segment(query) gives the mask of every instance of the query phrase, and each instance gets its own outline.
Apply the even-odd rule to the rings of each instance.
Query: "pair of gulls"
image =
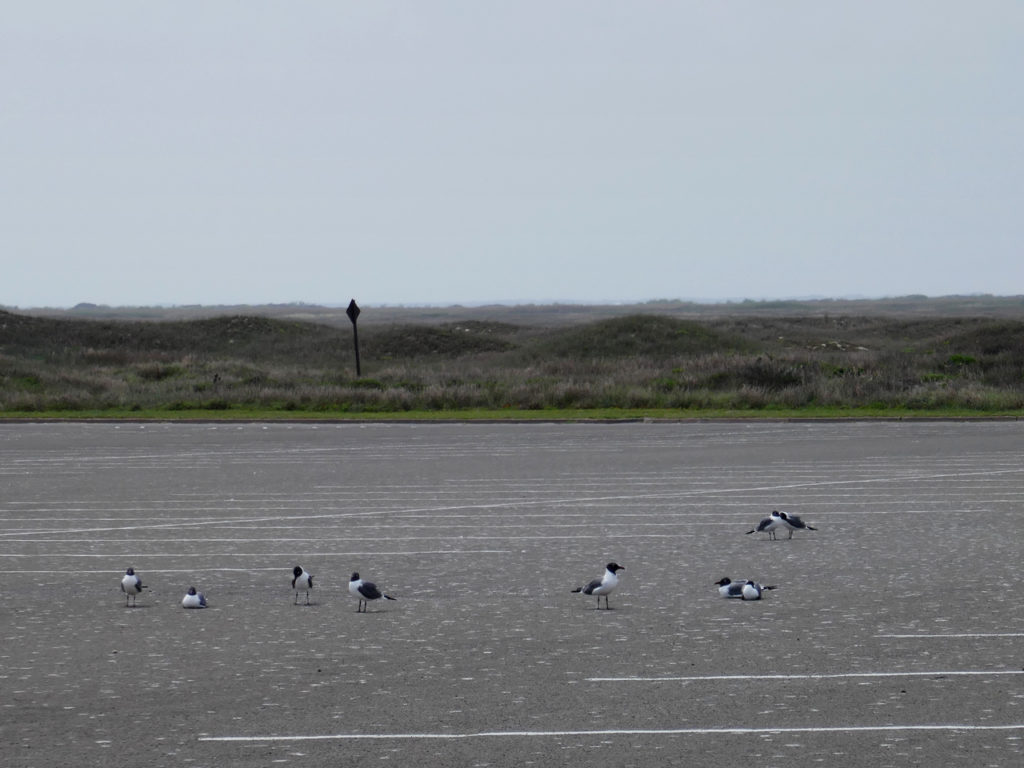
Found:
[[[763,585],[757,582],[750,580],[745,580],[733,581],[729,578],[725,577],[714,583],[718,586],[720,596],[727,598],[736,598],[746,600],[760,600],[764,591],[776,589],[777,585]]]
[[[605,608],[609,610],[608,596],[618,585],[617,572],[625,568],[614,562],[609,562],[602,578],[593,580],[584,586],[576,588],[572,592],[596,596],[599,609],[602,595],[605,600]],[[395,598],[382,592],[375,583],[362,580],[358,572],[353,572],[349,584],[349,592],[358,599],[357,611],[366,612],[368,602],[380,599],[395,600]],[[309,604],[309,592],[313,587],[313,576],[296,565],[293,570],[292,586],[295,591],[295,603],[297,603],[300,590],[305,592],[306,604]]]
[[[382,592],[373,582],[366,581],[361,578],[358,572],[354,572],[350,578],[349,591],[358,600],[357,612],[365,612],[369,602],[381,599],[394,600],[397,599]],[[294,566],[293,571],[292,587],[295,591],[295,601],[297,605],[300,591],[305,591],[305,603],[309,605],[309,591],[313,589],[313,576],[300,566]]]
[[[747,534],[767,532],[771,541],[777,538],[776,531],[780,529],[788,530],[788,538],[792,539],[793,533],[798,530],[818,530],[812,526],[805,523],[797,516],[775,510],[770,516],[761,520],[756,528],[747,532]]]
[[[133,567],[129,567],[122,578],[120,586],[126,597],[126,608],[131,601],[131,606],[135,606],[137,597],[147,587],[143,584],[140,576],[136,574]],[[191,585],[182,600],[182,608],[207,608],[206,596],[197,591],[195,587]]]

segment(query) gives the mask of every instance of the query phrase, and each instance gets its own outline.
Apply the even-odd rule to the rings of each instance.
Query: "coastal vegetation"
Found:
[[[437,317],[410,316],[373,321],[372,309],[360,318],[361,375],[356,375],[351,327],[332,318],[294,319],[277,313],[219,314],[191,319],[136,319],[46,315],[0,311],[0,416],[293,417],[518,417],[563,415],[570,418],[640,416],[672,418],[748,415],[1019,415],[1024,413],[1024,308],[983,315],[866,312],[843,315],[800,306],[747,308],[697,315],[656,305],[556,321],[537,312],[495,314],[454,308]]]

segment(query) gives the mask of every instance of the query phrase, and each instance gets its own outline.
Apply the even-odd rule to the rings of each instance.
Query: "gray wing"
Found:
[[[359,592],[364,598],[372,600],[379,599],[383,596],[378,587],[373,583],[364,581],[358,589]]]

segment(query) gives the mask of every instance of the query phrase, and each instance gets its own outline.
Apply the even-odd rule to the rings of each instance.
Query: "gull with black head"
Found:
[[[587,595],[595,595],[597,598],[597,607],[600,609],[602,595],[605,599],[605,608],[610,609],[608,602],[608,595],[618,586],[618,579],[617,572],[625,568],[614,562],[611,562],[606,565],[606,569],[602,578],[593,580],[586,585],[572,590],[573,593],[581,593]]]
[[[354,572],[350,578],[349,587],[350,593],[358,599],[357,612],[366,612],[369,601],[373,601],[381,599],[390,600],[395,600],[397,599],[382,592],[375,583],[366,581],[361,578],[358,572]]]
[[[798,530],[807,530],[814,531],[818,529],[802,521],[800,517],[783,512],[773,513],[778,514],[784,526],[789,532],[788,538],[792,539],[793,533]]]
[[[313,576],[307,572],[300,566],[296,565],[293,569],[292,587],[295,592],[295,597],[294,604],[298,604],[298,596],[300,591],[305,591],[305,604],[309,606],[309,591],[313,589]]]
[[[141,579],[135,572],[133,567],[128,567],[121,581],[120,587],[126,596],[126,607],[129,607],[129,598],[131,601],[131,606],[134,607],[136,603],[136,598],[141,591],[146,588],[143,584]]]
[[[182,601],[182,607],[189,609],[199,609],[207,607],[207,602],[204,594],[197,591],[194,586],[190,586]]]
[[[745,532],[749,535],[754,533],[767,532],[769,540],[776,540],[776,530],[785,526],[783,519],[778,511],[773,511],[770,516],[762,519],[755,529]]]

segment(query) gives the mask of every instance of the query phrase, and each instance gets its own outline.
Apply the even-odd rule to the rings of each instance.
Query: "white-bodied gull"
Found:
[[[597,606],[600,610],[601,597],[604,596],[606,609],[610,609],[608,602],[608,595],[618,586],[618,580],[617,571],[625,569],[613,561],[607,564],[605,572],[601,579],[594,579],[586,585],[572,590],[573,593],[582,593],[586,595],[593,595],[597,596]]]
[[[369,601],[382,599],[391,600],[397,599],[381,592],[377,585],[372,582],[362,580],[358,572],[354,572],[351,577],[349,584],[349,591],[359,601],[357,605],[357,612],[365,612]]]
[[[305,591],[305,603],[309,606],[309,591],[313,589],[313,576],[303,570],[303,568],[297,565],[293,569],[292,587],[295,591],[295,597],[294,604],[298,604],[298,595],[300,591]]]
[[[729,577],[725,577],[714,583],[718,586],[719,596],[727,598],[742,598],[742,591],[745,581],[734,582]]]
[[[133,567],[129,567],[122,578],[120,586],[122,591],[126,593],[126,607],[129,607],[129,598],[131,601],[131,605],[134,606],[138,594],[145,588],[140,577],[136,575]]]
[[[760,600],[764,591],[776,589],[777,585],[765,585],[749,580],[743,585],[742,592],[742,600]]]
[[[207,602],[204,594],[198,592],[194,586],[191,586],[183,598],[182,603],[182,608],[198,609],[207,607]]]
[[[770,540],[776,540],[776,529],[786,526],[779,512],[773,511],[770,516],[762,519],[759,523],[756,528],[746,532],[748,534],[763,532],[767,532]]]

